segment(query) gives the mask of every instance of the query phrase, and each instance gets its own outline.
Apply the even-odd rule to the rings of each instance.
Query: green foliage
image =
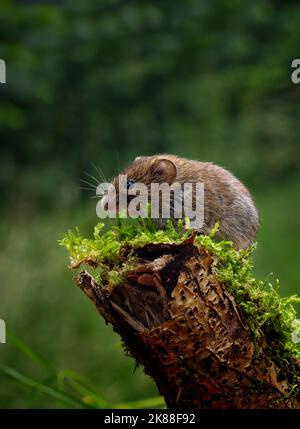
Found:
[[[300,155],[297,87],[290,83],[291,60],[298,57],[300,8],[296,3],[264,0],[207,2],[172,0],[162,2],[107,0],[65,0],[58,5],[31,4],[7,0],[1,3],[0,30],[0,57],[8,62],[8,85],[1,86],[0,131],[2,141],[6,142],[2,149],[0,170],[2,194],[8,196],[7,187],[46,205],[58,200],[65,202],[64,189],[91,167],[91,161],[101,164],[109,176],[118,168],[112,146],[117,145],[123,165],[137,155],[168,151],[194,158],[217,162],[230,168],[250,184],[260,184],[262,180],[277,180],[298,171]],[[14,181],[16,175],[22,179],[22,184]]]
[[[258,280],[253,276],[251,254],[255,246],[248,249],[238,251],[233,248],[232,243],[227,241],[215,242],[213,238],[218,228],[217,224],[209,236],[198,235],[195,240],[195,244],[202,247],[214,258],[213,269],[217,276],[235,297],[238,307],[245,318],[258,348],[258,355],[261,342],[265,337],[268,348],[273,349],[279,360],[283,361],[286,353],[293,355],[300,361],[300,342],[293,341],[292,333],[300,331],[300,322],[296,318],[296,312],[292,304],[300,301],[295,295],[284,299],[278,294],[279,282],[277,281],[275,287],[267,281]],[[121,283],[123,273],[132,267],[134,250],[150,243],[182,243],[191,235],[191,231],[186,229],[181,220],[176,228],[170,220],[165,230],[156,229],[151,222],[146,224],[144,220],[129,226],[119,220],[118,224],[102,234],[104,224],[98,224],[94,231],[94,239],[86,239],[77,231],[73,234],[70,230],[60,243],[69,250],[73,266],[77,267],[81,264],[87,263],[100,270],[97,277],[100,284],[107,283],[113,285]]]
[[[38,355],[27,345],[17,337],[10,332],[8,338],[12,340],[16,348],[36,365],[41,366],[44,372],[42,380],[36,380],[23,374],[11,367],[0,364],[0,374],[7,379],[11,379],[18,383],[20,387],[31,390],[32,393],[39,393],[53,399],[61,405],[70,408],[100,408],[111,409],[149,408],[153,407],[160,408],[164,407],[164,401],[162,397],[155,397],[137,401],[131,402],[111,403],[103,399],[95,386],[89,381],[78,374],[71,371],[56,371]]]
[[[84,238],[77,228],[75,232],[69,231],[63,239],[59,240],[59,244],[67,248],[71,257],[71,267],[76,268],[82,263],[86,263],[92,266],[97,266],[97,279],[101,284],[106,283],[113,285],[120,283],[121,279],[121,275],[130,269],[134,261],[133,250],[150,243],[164,243],[180,242],[189,236],[189,232],[184,230],[183,222],[179,222],[176,229],[169,220],[165,231],[157,229],[150,219],[142,219],[135,225],[127,225],[119,218],[118,223],[109,230],[102,234],[104,224],[100,223],[95,226],[93,239]]]

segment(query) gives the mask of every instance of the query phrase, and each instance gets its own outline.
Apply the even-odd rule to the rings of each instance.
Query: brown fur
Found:
[[[170,184],[177,182],[182,184],[187,182],[192,183],[200,182],[204,183],[204,191],[205,195],[204,208],[204,225],[200,232],[208,234],[216,223],[219,223],[218,239],[231,240],[237,249],[249,247],[255,240],[258,227],[258,216],[257,211],[250,193],[242,183],[228,171],[223,168],[210,163],[195,161],[186,159],[173,155],[166,154],[147,157],[142,157],[136,158],[134,162],[123,170],[121,174],[126,174],[129,180],[146,184],[148,187],[154,182],[161,183],[166,182]],[[116,177],[113,182],[118,190],[118,177]]]

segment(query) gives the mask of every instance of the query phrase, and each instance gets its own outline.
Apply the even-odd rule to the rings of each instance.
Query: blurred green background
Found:
[[[300,167],[300,87],[291,83],[291,61],[300,57],[300,5],[297,1],[259,0],[205,0],[128,1],[124,0],[20,1],[0,0],[0,57],[7,62],[7,84],[0,86],[0,132],[1,144],[0,167],[1,213],[0,228],[1,244],[0,267],[1,279],[0,314],[11,334],[6,345],[0,344],[0,407],[59,407],[91,405],[91,391],[74,375],[62,371],[72,371],[92,381],[96,388],[100,407],[102,398],[111,404],[157,397],[156,386],[138,369],[133,373],[134,361],[124,356],[118,336],[105,326],[92,305],[73,284],[72,273],[67,269],[68,255],[57,243],[67,229],[77,226],[88,235],[97,221],[93,193],[82,189],[80,178],[90,181],[85,173],[98,175],[91,163],[101,167],[107,179],[137,155],[170,152],[191,158],[213,161],[231,170],[252,189],[261,217],[261,224],[255,256],[255,272],[264,279],[271,271],[281,280],[281,294],[299,293]],[[81,399],[77,403],[71,403],[74,397]]]

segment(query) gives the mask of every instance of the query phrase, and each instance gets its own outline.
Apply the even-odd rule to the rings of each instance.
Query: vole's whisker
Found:
[[[87,185],[92,186],[90,187],[96,190],[97,188],[98,187],[94,184],[87,181],[83,179],[79,179],[79,180]]]
[[[78,189],[82,190],[86,190],[90,191],[94,193],[96,191],[92,188],[88,187],[78,187]]]
[[[103,197],[103,195],[93,195],[95,196],[90,196],[90,198],[93,198],[96,199],[94,198],[98,199],[102,199]]]
[[[92,161],[92,165],[98,174],[101,181],[102,179],[104,182],[108,182],[101,168],[96,166]]]
[[[104,181],[108,182],[108,180],[103,172],[103,171],[99,165],[97,169],[97,165],[96,168],[99,174],[100,173],[101,173],[103,178],[104,178]]]
[[[87,172],[84,173],[84,174],[96,182],[97,186],[99,183],[99,179]]]

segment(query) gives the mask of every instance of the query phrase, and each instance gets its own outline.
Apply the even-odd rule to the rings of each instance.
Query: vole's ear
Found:
[[[176,164],[172,161],[168,159],[158,159],[151,165],[150,169],[153,176],[157,181],[158,182],[165,182],[172,183],[176,180],[177,174],[177,168]]]

